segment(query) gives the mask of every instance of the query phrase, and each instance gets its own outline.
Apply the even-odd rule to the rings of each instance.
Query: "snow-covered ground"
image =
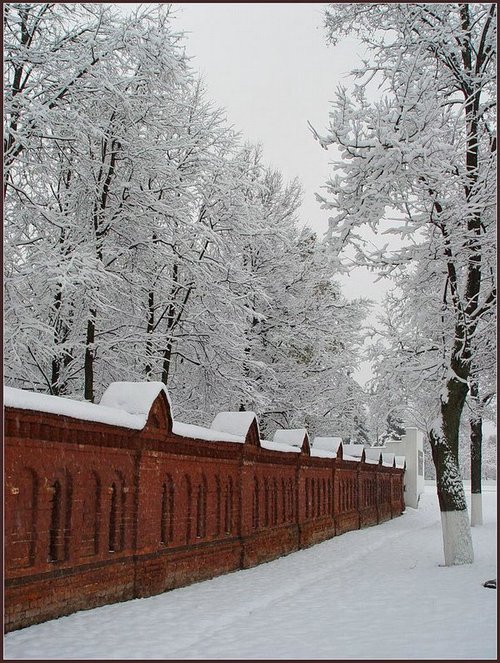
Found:
[[[448,568],[441,567],[442,556],[440,521],[435,488],[427,485],[418,510],[408,509],[402,517],[373,528],[351,532],[310,548],[249,570],[241,571],[151,598],[137,600],[82,612],[6,635],[5,659],[344,659],[496,659],[496,591],[482,587],[483,581],[496,577],[496,487],[487,486],[484,495],[484,526],[473,529],[475,564]]]

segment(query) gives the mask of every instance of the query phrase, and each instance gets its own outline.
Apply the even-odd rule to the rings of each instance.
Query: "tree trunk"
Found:
[[[471,460],[471,526],[483,525],[482,504],[482,486],[481,482],[482,460],[482,417],[471,418],[470,424],[471,428],[470,444]]]
[[[482,468],[482,417],[474,412],[470,418],[470,431],[471,481],[471,526],[483,525],[482,506],[482,486],[481,482]],[[471,384],[471,396],[475,403],[479,404],[479,395],[477,383],[473,380]]]
[[[433,458],[436,469],[437,490],[441,514],[445,566],[473,563],[473,553],[471,533],[463,483],[460,475],[458,457],[460,419],[468,389],[467,384],[454,377],[447,382],[448,397],[442,399],[441,404],[440,429],[431,430],[430,438]]]
[[[51,384],[51,394],[58,396],[60,394],[62,385],[60,384],[61,372],[61,357],[57,348],[61,339],[61,328],[62,324],[60,318],[60,311],[62,303],[62,292],[60,287],[55,295],[54,302],[55,319],[54,328],[54,346],[55,344],[54,354],[52,359]]]
[[[94,352],[95,330],[95,325],[96,311],[91,309],[87,325],[86,347],[85,351],[84,374],[84,398],[90,402],[94,402]]]
[[[163,361],[162,380],[163,384],[167,385],[168,381],[171,363],[172,348],[173,344],[172,340],[169,340],[163,354]]]
[[[115,172],[117,154],[121,147],[119,142],[115,137],[110,140],[108,136],[102,141],[101,154],[101,164],[97,179],[98,186],[102,186],[99,197],[96,197],[93,207],[93,224],[95,235],[95,252],[96,258],[103,266],[103,242],[109,231],[110,224],[105,222],[104,215],[106,210],[110,188]],[[95,331],[97,315],[97,308],[90,308],[87,325],[86,344],[84,366],[84,396],[87,401],[94,402],[94,373],[95,351]],[[116,111],[113,111],[109,122],[110,131],[112,131]],[[98,293],[99,285],[93,288]],[[107,165],[108,153],[109,151],[109,164]]]
[[[176,315],[175,295],[179,280],[179,267],[177,263],[174,263],[172,271],[172,280],[171,301],[168,307],[166,330],[166,334],[168,338],[163,354],[162,379],[163,384],[167,385],[170,371],[173,346],[174,341],[173,332],[181,317],[184,305],[186,304],[192,288],[188,289],[183,302]]]
[[[152,380],[152,371],[151,358],[153,354],[152,334],[154,330],[155,315],[154,302],[154,292],[150,291],[148,295],[148,317],[146,335],[147,333],[146,352],[147,362],[145,368],[146,380],[148,381]]]
[[[51,364],[51,394],[58,395],[65,393],[66,385],[64,369],[68,367],[73,359],[71,352],[66,349],[59,350],[59,347],[67,342],[70,331],[68,325],[61,318],[60,314],[62,303],[62,290],[60,286],[54,298],[55,323],[54,321],[54,351]]]

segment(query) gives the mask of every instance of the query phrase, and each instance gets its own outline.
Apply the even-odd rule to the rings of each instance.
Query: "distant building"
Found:
[[[424,464],[423,433],[415,427],[406,427],[406,432],[400,441],[392,440],[387,440],[384,445],[385,449],[394,453],[398,456],[405,456],[406,462],[406,471],[404,477],[404,497],[406,506],[417,508],[420,497],[424,490]]]

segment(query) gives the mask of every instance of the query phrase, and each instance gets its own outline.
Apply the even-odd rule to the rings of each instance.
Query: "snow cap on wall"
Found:
[[[335,452],[317,448],[316,449],[312,447],[310,449],[310,455],[314,457],[325,458],[331,458],[333,459],[338,457],[337,453]]]
[[[104,393],[101,399],[101,406],[113,408],[144,419],[144,425],[150,430],[171,430],[172,423],[171,404],[167,390],[164,384],[159,382],[117,382],[111,383]]]
[[[372,447],[374,448],[369,448],[365,449],[365,461],[369,463],[380,463],[380,459],[381,455],[382,452],[380,447]]]
[[[405,456],[400,455],[396,455],[395,458],[395,464],[396,468],[405,469],[406,464],[406,460]]]
[[[306,429],[301,428],[299,429],[278,429],[275,433],[272,441],[277,444],[284,444],[299,448],[304,450],[304,446],[309,451],[309,437]]]
[[[162,382],[114,382],[109,385],[101,398],[100,405],[117,409],[122,410],[130,414],[147,416],[155,399],[163,391],[167,400],[170,410],[171,408],[171,403],[168,392],[165,386]]]
[[[332,452],[336,454],[340,445],[342,442],[342,437],[323,437],[319,436],[314,438],[312,442],[312,448],[315,450],[319,450],[319,449]]]
[[[384,466],[393,467],[394,465],[395,458],[395,454],[391,452],[383,452],[382,455],[382,463]]]
[[[347,444],[343,445],[343,449],[344,457],[349,456],[353,458],[360,459],[364,450],[364,446],[360,444]]]
[[[245,442],[245,437],[233,435],[227,433],[223,433],[218,430],[210,429],[196,425],[174,421],[172,428],[173,433],[182,437],[200,439],[205,441],[228,442],[233,442],[241,444]]]
[[[146,422],[146,416],[131,414],[125,411],[112,407],[94,404],[86,401],[78,401],[67,398],[33,392],[5,386],[4,391],[4,406],[24,409],[71,417],[77,419],[96,422],[139,430],[143,428]]]
[[[260,440],[260,446],[264,449],[288,453],[296,453],[300,454],[301,449],[295,446],[289,444],[281,443],[277,443],[272,441],[266,440]]]
[[[249,411],[238,411],[236,412],[221,412],[216,415],[210,426],[211,429],[232,435],[245,438],[254,420],[255,421],[258,429],[258,423],[256,413]]]

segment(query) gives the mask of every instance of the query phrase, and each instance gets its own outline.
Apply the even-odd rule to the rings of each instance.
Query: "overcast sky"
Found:
[[[328,214],[320,209],[314,198],[328,175],[330,155],[314,140],[308,126],[308,121],[321,130],[328,122],[329,99],[353,59],[353,47],[329,48],[325,42],[321,12],[324,5],[312,3],[281,4],[229,3],[173,3],[177,10],[177,26],[189,32],[186,45],[187,53],[193,56],[192,65],[203,75],[210,97],[226,110],[228,119],[242,134],[245,140],[262,143],[266,162],[280,170],[288,180],[298,175],[306,194],[301,218],[320,233],[326,232]]]

